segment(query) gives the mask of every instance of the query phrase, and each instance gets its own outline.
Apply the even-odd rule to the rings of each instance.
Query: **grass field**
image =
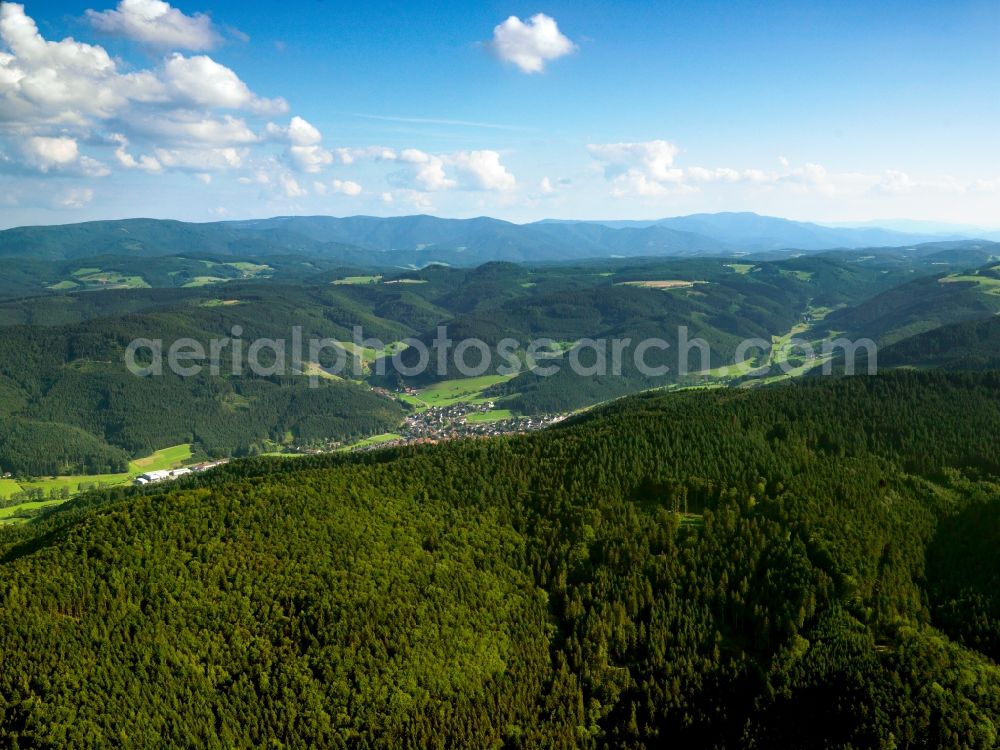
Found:
[[[222,277],[206,276],[198,276],[191,279],[182,286],[185,288],[198,288],[202,287],[226,282],[228,280]]]
[[[338,279],[331,283],[335,285],[359,285],[377,283],[382,279],[382,275],[370,275],[368,276],[351,276]]]
[[[377,435],[371,436],[360,441],[338,448],[337,452],[345,452],[364,447],[386,443],[401,438],[400,434],[392,433],[383,433]]]
[[[457,403],[481,403],[491,400],[482,395],[483,391],[497,384],[509,380],[515,376],[492,375],[485,375],[474,378],[467,378],[443,381],[425,389],[420,390],[414,395],[401,395],[400,398],[411,405],[424,408],[448,406]]]
[[[748,274],[757,267],[752,264],[730,263],[724,265],[739,274],[744,275]]]
[[[130,465],[130,472],[141,473],[176,468],[190,461],[192,457],[192,444],[182,444],[162,449],[149,456],[135,460]]]
[[[20,485],[13,479],[0,479],[0,498],[8,497],[20,491],[21,489]]]
[[[993,295],[1000,295],[1000,279],[981,275],[957,275],[946,276],[939,279],[939,283],[948,283],[969,282],[977,284],[983,292]]]
[[[249,278],[257,276],[273,270],[270,266],[262,264],[257,264],[249,262],[231,262],[223,264],[241,272],[244,278]]]
[[[54,499],[48,500],[24,503],[18,505],[5,508],[0,508],[0,524],[22,522],[26,519],[12,517],[16,514],[28,511],[32,511],[60,504],[65,501],[61,499]]]
[[[813,272],[798,270],[781,269],[780,272],[784,277],[792,277],[804,282],[810,282],[813,276]]]
[[[131,462],[127,473],[95,475],[79,475],[42,478],[20,482],[10,479],[0,480],[0,499],[6,499],[23,490],[37,489],[48,495],[52,490],[60,494],[67,487],[70,498],[79,493],[82,488],[89,488],[94,485],[113,486],[128,483],[137,476],[143,473],[180,467],[191,460],[192,452],[190,443],[162,449],[150,455]],[[17,512],[62,503],[64,499],[58,498],[24,503],[6,508],[0,509],[0,520],[9,519]]]
[[[513,412],[508,409],[495,409],[487,412],[478,412],[467,415],[466,421],[472,424],[498,422],[497,421],[508,419],[514,416]]]
[[[81,287],[88,289],[129,289],[150,288],[150,284],[143,278],[137,275],[128,275],[112,271],[106,271],[96,268],[83,268],[72,272],[73,280],[65,280],[48,288],[58,290],[66,290]]]

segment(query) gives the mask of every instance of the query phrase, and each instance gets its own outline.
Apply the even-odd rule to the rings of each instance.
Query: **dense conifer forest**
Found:
[[[4,528],[0,550],[0,732],[11,747],[199,746],[203,747],[784,748],[988,748],[996,746],[1000,707],[997,511],[1000,507],[1000,378],[996,375],[901,372],[873,377],[804,380],[785,387],[646,395],[624,399],[537,435],[293,460],[250,459],[173,487],[88,494],[25,526]]]

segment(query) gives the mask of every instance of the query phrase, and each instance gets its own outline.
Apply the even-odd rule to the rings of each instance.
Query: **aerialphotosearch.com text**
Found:
[[[317,388],[323,378],[333,376],[360,380],[373,373],[382,377],[393,372],[405,378],[429,375],[438,378],[475,377],[494,372],[508,377],[527,371],[546,378],[567,368],[580,377],[621,376],[630,370],[648,378],[698,376],[723,366],[745,378],[815,370],[832,375],[835,362],[842,362],[845,374],[853,374],[859,361],[869,375],[877,372],[877,347],[871,339],[850,340],[841,338],[814,343],[796,337],[782,343],[779,357],[772,342],[761,338],[747,338],[738,344],[730,357],[717,358],[705,338],[691,337],[687,326],[679,326],[674,337],[617,338],[583,338],[570,342],[559,342],[547,337],[523,341],[508,336],[490,344],[479,338],[450,339],[446,326],[439,326],[432,341],[411,338],[395,343],[365,336],[361,326],[355,326],[350,343],[330,338],[304,337],[302,327],[292,327],[289,338],[243,338],[243,328],[235,325],[227,335],[204,342],[193,338],[179,338],[168,343],[161,339],[136,338],[125,348],[125,366],[137,377],[157,377],[168,372],[181,377],[194,377],[207,373],[216,376],[240,376],[249,372],[260,377],[300,376],[309,378],[310,385]]]

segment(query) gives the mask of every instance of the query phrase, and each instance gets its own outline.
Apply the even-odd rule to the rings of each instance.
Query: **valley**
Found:
[[[996,567],[992,546],[976,543],[973,561],[960,557],[957,529],[989,528],[1000,475],[995,443],[1000,298],[996,294],[996,247],[977,240],[893,248],[679,257],[592,258],[558,262],[399,266],[342,262],[346,253],[250,254],[195,244],[176,254],[82,256],[54,240],[68,260],[7,259],[11,272],[0,286],[0,542],[0,695],[22,707],[0,715],[1,731],[33,745],[54,732],[72,741],[82,726],[104,740],[125,731],[117,717],[128,704],[132,737],[195,745],[221,735],[248,747],[279,731],[294,745],[380,746],[378,736],[412,747],[652,746],[667,734],[687,746],[803,747],[817,731],[853,747],[872,746],[875,737],[978,737],[969,747],[991,747],[991,718],[1000,715],[991,578],[950,574],[962,566]],[[125,366],[131,342],[148,341],[134,365],[153,368],[155,342],[210,351],[224,336],[219,358],[190,371],[137,376]],[[140,473],[208,465],[213,469],[137,486]],[[89,668],[87,634],[99,631],[114,657]],[[324,706],[280,730],[290,689],[297,705]],[[864,338],[878,349],[877,376],[843,377],[868,366]],[[138,682],[157,686],[141,706],[122,699]],[[181,722],[173,706],[181,694],[194,697]],[[576,226],[573,236],[601,237],[604,230]],[[59,718],[71,704],[85,723]]]

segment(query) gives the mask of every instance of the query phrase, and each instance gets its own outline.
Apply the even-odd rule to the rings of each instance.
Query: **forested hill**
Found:
[[[899,372],[871,378],[823,379],[783,387],[631,397],[539,435],[291,461],[252,459],[171,488],[89,495],[0,538],[0,734],[8,746],[530,748],[734,748],[995,748],[1000,715],[1000,609],[996,571],[1000,569],[1000,376]]]
[[[751,214],[719,214],[684,217],[652,222],[543,222],[521,225],[487,217],[458,220],[431,216],[371,217],[290,216],[243,221],[196,223],[150,219],[132,219],[51,226],[21,227],[0,231],[0,257],[60,261],[103,255],[149,258],[187,253],[247,258],[265,255],[307,255],[365,267],[423,266],[435,262],[471,267],[492,260],[526,262],[579,260],[585,258],[657,256],[732,256],[755,252],[817,251],[834,248],[900,247],[960,238],[869,229],[832,228]]]
[[[904,367],[909,366],[934,367],[952,370],[983,370],[1000,368],[1000,317],[995,316],[944,326],[904,340],[883,349],[880,353],[880,363],[887,367]]]

